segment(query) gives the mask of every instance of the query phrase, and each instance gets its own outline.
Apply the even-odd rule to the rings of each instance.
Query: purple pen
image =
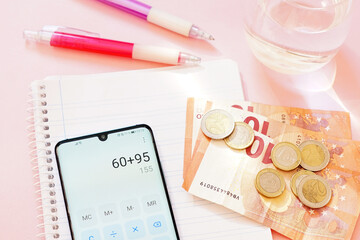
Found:
[[[209,40],[214,40],[214,37],[212,35],[205,32],[197,26],[190,22],[157,9],[144,3],[140,2],[136,0],[97,0],[99,1],[132,14],[143,19],[147,20],[147,21],[167,29],[182,35],[189,37],[202,39]]]

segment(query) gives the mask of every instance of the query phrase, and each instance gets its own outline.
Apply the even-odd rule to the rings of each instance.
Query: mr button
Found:
[[[149,213],[156,212],[161,210],[160,197],[159,195],[155,194],[154,195],[150,195],[146,196],[142,199],[142,203],[144,211],[149,212]]]

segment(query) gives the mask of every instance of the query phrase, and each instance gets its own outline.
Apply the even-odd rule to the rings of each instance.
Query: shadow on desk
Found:
[[[327,90],[319,91],[313,91],[301,88],[301,82],[294,83],[278,76],[287,76],[276,73],[261,65],[258,69],[263,71],[263,75],[269,83],[271,90],[282,105],[297,107],[317,109],[332,110],[345,111],[350,112],[351,116],[353,139],[356,140],[360,140],[360,72],[355,64],[360,62],[360,56],[355,54],[349,48],[343,47],[335,58],[336,64],[336,75],[333,83]],[[311,81],[316,81],[316,79],[311,79]]]

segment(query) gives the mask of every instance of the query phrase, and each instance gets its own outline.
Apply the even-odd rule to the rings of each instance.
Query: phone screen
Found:
[[[151,129],[146,124],[63,141],[56,146],[56,155],[73,239],[78,240],[98,240],[143,239],[166,240],[179,239],[174,220],[153,136]]]

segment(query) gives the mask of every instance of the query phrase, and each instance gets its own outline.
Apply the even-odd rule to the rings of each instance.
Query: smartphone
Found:
[[[70,227],[73,240],[109,240],[138,239],[171,240],[179,238],[159,158],[151,128],[146,125],[137,125],[121,129],[65,140],[58,143],[55,148],[56,156]]]

